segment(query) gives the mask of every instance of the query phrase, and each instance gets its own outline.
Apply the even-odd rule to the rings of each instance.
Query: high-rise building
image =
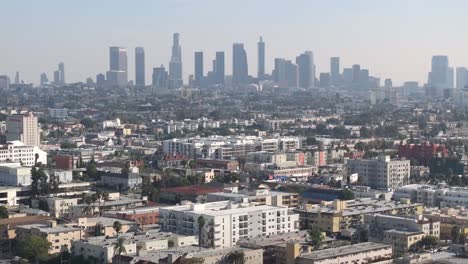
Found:
[[[6,75],[0,75],[0,89],[9,89],[10,82],[10,78]]]
[[[369,70],[367,69],[361,69],[359,75],[359,83],[361,87],[361,88],[366,89],[369,87]]]
[[[182,87],[183,83],[182,70],[182,61],[181,54],[180,37],[179,33],[174,33],[173,35],[173,39],[172,54],[171,59],[169,63],[169,88],[178,88]]]
[[[315,67],[313,53],[310,51],[306,51],[303,53],[296,57],[296,64],[298,65],[299,71],[299,87],[304,88],[311,88],[315,87]]]
[[[195,86],[199,87],[202,84],[204,76],[204,67],[203,52],[199,51],[194,53],[195,65],[195,79],[194,77]]]
[[[331,81],[334,85],[335,84],[339,83],[341,79],[340,72],[340,58],[338,57],[331,57],[330,60],[330,73]]]
[[[152,84],[153,88],[160,89],[167,89],[168,87],[168,74],[163,65],[162,65],[159,67],[153,68],[152,80]]]
[[[360,65],[356,64],[355,63],[352,67],[352,82],[355,84],[359,84],[360,80],[360,74],[361,68],[360,70]]]
[[[343,71],[343,82],[346,84],[351,84],[353,81],[353,69],[351,68],[344,68]]]
[[[102,88],[100,87],[104,87],[106,83],[106,79],[104,74],[100,73],[96,75],[96,83],[97,87]]]
[[[57,69],[55,72],[54,70],[54,84],[60,84],[60,73]]]
[[[459,89],[464,89],[467,85],[468,87],[468,72],[467,68],[463,67],[460,67],[456,68],[456,88]]]
[[[273,73],[274,80],[277,84],[279,86],[283,88],[297,88],[299,84],[299,69],[298,65],[294,64],[290,60],[286,60],[281,58],[275,58],[275,67]]]
[[[247,56],[246,52],[242,43],[234,43],[233,46],[233,73],[232,80],[234,84],[247,84],[248,80],[248,67]]]
[[[260,39],[258,43],[258,72],[257,76],[259,80],[260,80],[264,79],[265,75],[265,44],[262,37],[260,37]]]
[[[20,84],[20,76],[19,71],[16,71],[15,80],[15,84]]]
[[[224,84],[225,76],[225,57],[224,52],[216,52],[216,58],[214,62],[214,70],[213,68],[214,76],[214,80],[215,84]]]
[[[330,73],[320,73],[319,78],[319,86],[322,87],[326,87],[330,86],[331,80]]]
[[[437,56],[433,56],[432,60],[430,76],[429,84],[432,86],[444,89],[448,88],[450,80],[449,79],[449,65],[448,58],[447,56],[439,55],[435,55]]]
[[[127,50],[122,47],[109,47],[110,57],[110,69],[106,75],[107,82],[106,82],[109,86],[118,87],[125,87],[128,83],[128,77]]]
[[[65,71],[64,64],[65,63],[61,62],[58,64],[59,78],[59,84],[63,85],[66,84],[65,77]]]
[[[42,73],[40,76],[40,84],[42,85],[48,83],[49,81],[46,73]]]
[[[34,116],[32,112],[28,112],[27,114],[15,114],[8,116],[6,123],[6,141],[13,141],[17,140],[22,142],[27,145],[32,146],[40,146],[40,138],[38,121],[38,117]]]
[[[448,88],[453,88],[455,87],[454,74],[454,69],[453,67],[449,67],[448,76]]]
[[[144,48],[142,47],[136,47],[135,50],[135,85],[138,86],[143,87],[146,85],[145,82],[145,55]]]

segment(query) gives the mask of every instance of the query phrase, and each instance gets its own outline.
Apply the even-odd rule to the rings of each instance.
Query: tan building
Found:
[[[337,233],[342,230],[358,226],[364,224],[364,215],[377,213],[395,215],[411,215],[422,214],[424,207],[422,204],[411,204],[407,199],[400,202],[393,201],[375,200],[367,198],[345,201],[336,200],[331,202],[322,202],[321,204],[313,205],[304,205],[294,211],[299,212],[301,226],[304,228],[314,225],[319,227],[323,231],[329,233]]]
[[[245,199],[252,203],[259,205],[267,205],[280,206],[297,207],[299,200],[299,193],[293,193],[273,191],[266,189],[248,190],[244,190],[240,191],[236,188],[233,189],[228,191],[212,193],[207,194],[207,202],[224,201],[228,200],[233,201],[239,202]]]
[[[431,220],[440,222],[440,239],[445,240],[451,240],[454,228],[459,228],[462,235],[463,234],[468,235],[468,210],[463,207],[459,208],[451,208],[435,209],[437,208],[429,209],[424,210],[424,216]]]
[[[40,137],[39,130],[38,117],[34,116],[32,112],[29,112],[25,114],[15,114],[8,116],[6,123],[6,141],[15,141],[17,140],[22,142],[26,145],[35,146],[40,146]]]
[[[413,245],[427,235],[421,231],[414,232],[410,231],[401,231],[392,229],[390,230],[384,231],[384,237],[383,242],[394,245],[394,251],[396,255],[401,255],[408,252],[412,245]]]
[[[16,233],[18,240],[32,235],[42,237],[51,243],[51,247],[49,251],[49,254],[59,253],[65,249],[70,250],[72,241],[76,240],[80,240],[82,237],[82,230],[77,227],[62,225],[57,225],[56,221],[51,220],[46,224],[38,224],[26,225],[18,226]]]
[[[120,233],[124,233],[132,231],[136,231],[138,229],[138,225],[134,222],[124,220],[115,218],[103,217],[94,217],[90,218],[78,218],[78,225],[83,231],[83,237],[102,236],[106,236],[113,237],[117,235],[117,234],[114,228],[114,223],[118,221],[121,225]]]
[[[340,247],[314,251],[300,255],[296,260],[296,264],[339,264],[348,263],[365,264],[388,260],[392,260],[393,254],[392,245],[368,242],[358,244]]]
[[[57,218],[63,217],[68,215],[69,207],[78,204],[78,199],[76,198],[70,198],[54,197],[50,197],[52,198],[47,198],[46,201],[48,205],[49,211],[51,215]]]

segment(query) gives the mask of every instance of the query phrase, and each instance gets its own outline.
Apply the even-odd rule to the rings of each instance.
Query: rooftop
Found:
[[[318,260],[337,257],[338,256],[344,256],[364,252],[382,249],[389,248],[393,247],[390,245],[370,242],[361,243],[347,246],[340,247],[321,250],[315,251],[301,255],[300,258],[312,259],[313,260]]]

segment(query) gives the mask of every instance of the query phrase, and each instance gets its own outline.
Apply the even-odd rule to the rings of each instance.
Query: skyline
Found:
[[[168,70],[171,53],[172,33],[180,33],[180,44],[182,48],[183,76],[185,83],[189,74],[194,74],[194,51],[203,51],[206,63],[215,58],[216,51],[225,51],[226,74],[232,75],[232,43],[243,43],[247,54],[249,75],[257,76],[257,43],[261,35],[265,43],[266,73],[271,73],[275,57],[290,60],[307,50],[313,51],[317,77],[322,72],[329,72],[329,57],[340,57],[342,70],[356,64],[369,69],[371,74],[382,79],[391,78],[396,85],[415,80],[421,84],[426,82],[433,55],[448,55],[451,68],[468,66],[468,53],[464,51],[468,45],[468,37],[459,34],[457,26],[463,23],[463,11],[468,3],[462,0],[438,1],[429,0],[395,1],[373,1],[367,0],[345,1],[297,1],[293,4],[282,5],[280,1],[222,1],[218,3],[212,0],[192,1],[187,0],[147,2],[131,5],[126,1],[101,1],[97,3],[88,0],[70,3],[47,0],[43,1],[8,2],[3,5],[9,11],[1,19],[3,23],[11,26],[0,28],[0,34],[7,36],[8,41],[0,42],[0,58],[8,63],[0,63],[0,72],[13,78],[18,70],[23,81],[38,84],[40,73],[46,72],[50,80],[59,62],[64,62],[68,82],[82,81],[99,73],[105,73],[109,67],[108,48],[112,46],[126,47],[128,51],[128,78],[134,81],[135,57],[133,50],[137,47],[144,47],[146,56],[146,80],[150,79],[152,68],[163,64]],[[268,12],[262,12],[262,5],[268,4]],[[282,14],[294,14],[287,19],[281,18]],[[205,67],[205,74],[209,70],[208,63]],[[354,21],[350,27],[346,27],[350,21]],[[240,13],[244,16],[230,15]],[[218,20],[223,23],[211,23]],[[437,19],[440,15],[444,20]]]

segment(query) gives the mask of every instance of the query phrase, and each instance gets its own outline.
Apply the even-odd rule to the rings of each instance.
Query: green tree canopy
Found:
[[[38,261],[45,261],[48,257],[48,252],[52,244],[44,238],[37,236],[30,236],[24,239],[19,240],[16,248],[18,256],[22,257],[34,262],[38,263]]]

